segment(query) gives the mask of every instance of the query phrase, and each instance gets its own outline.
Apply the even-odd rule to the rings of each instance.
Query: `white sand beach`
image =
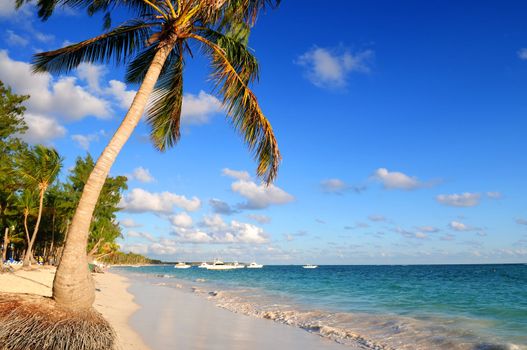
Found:
[[[272,321],[238,314],[218,307],[203,297],[169,287],[153,285],[138,278],[130,279],[118,273],[94,274],[97,289],[95,307],[115,328],[118,338],[118,349],[135,350],[153,350],[176,349],[197,350],[203,349],[212,350],[266,350],[270,349],[335,350],[349,348],[300,329],[279,324]],[[18,270],[14,273],[0,274],[0,292],[29,293],[50,296],[55,268],[41,267],[31,271]],[[352,349],[362,349],[360,346]]]

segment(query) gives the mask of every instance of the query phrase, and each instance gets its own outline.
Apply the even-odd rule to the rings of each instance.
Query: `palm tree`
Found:
[[[53,51],[36,54],[33,64],[35,72],[67,73],[83,62],[127,64],[126,82],[141,84],[131,106],[114,135],[100,156],[87,181],[69,229],[61,261],[56,273],[53,288],[53,297],[58,304],[74,309],[90,308],[95,296],[93,283],[86,264],[87,243],[92,215],[106,178],[114,161],[140,120],[150,99],[147,120],[151,128],[151,139],[156,148],[163,151],[175,145],[180,137],[180,121],[183,96],[183,74],[185,58],[193,55],[193,49],[200,49],[203,54],[210,58],[215,92],[221,97],[225,110],[235,128],[242,136],[258,162],[256,173],[268,184],[275,179],[281,157],[271,124],[262,113],[256,97],[248,86],[258,78],[258,63],[246,45],[248,32],[258,13],[263,7],[277,5],[280,0],[131,0],[127,1],[111,0],[38,0],[39,15],[46,19],[57,5],[84,6],[90,13],[106,11],[105,26],[110,24],[110,10],[123,5],[133,13],[134,18],[96,37]]]
[[[31,238],[28,243],[27,251],[24,257],[24,267],[31,264],[32,250],[38,231],[43,209],[44,196],[48,188],[54,181],[59,173],[62,166],[62,160],[58,153],[55,149],[46,147],[42,145],[37,145],[30,150],[23,153],[17,164],[17,173],[24,183],[27,189],[38,191],[39,202],[38,209],[37,218]],[[26,226],[27,224],[27,215],[26,217]]]
[[[37,204],[36,195],[34,191],[27,189],[25,189],[18,198],[18,205],[22,210],[24,217],[23,222],[26,235],[27,247],[26,253],[24,257],[24,262],[25,266],[33,262],[33,258],[31,250],[29,249],[31,240],[31,237],[29,233],[28,223],[28,219],[30,215],[34,215],[37,211]]]

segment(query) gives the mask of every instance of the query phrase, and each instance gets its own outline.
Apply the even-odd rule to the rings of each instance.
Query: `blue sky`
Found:
[[[112,175],[129,175],[130,181],[119,218],[124,231],[123,248],[166,260],[256,260],[267,263],[373,264],[527,262],[526,152],[527,32],[524,17],[527,5],[519,1],[488,2],[400,1],[345,1],[326,7],[314,2],[309,6],[299,6],[299,2],[285,1],[279,9],[261,16],[249,42],[261,64],[261,80],[254,87],[264,112],[273,124],[284,159],[275,186],[265,189],[254,176],[255,164],[240,138],[229,125],[207,81],[207,62],[200,57],[187,61],[183,137],[177,147],[162,155],[148,143],[148,129],[141,123],[112,168]],[[10,0],[0,0],[0,78],[17,92],[31,94],[26,119],[31,128],[25,139],[53,145],[66,157],[65,170],[87,151],[97,157],[122,118],[137,86],[125,86],[121,67],[84,65],[68,76],[31,75],[29,62],[33,53],[56,48],[100,33],[101,21],[66,8],[46,23],[38,22],[30,5],[15,13]]]

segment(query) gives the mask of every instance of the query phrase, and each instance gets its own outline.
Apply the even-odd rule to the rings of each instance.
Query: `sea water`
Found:
[[[420,265],[398,266],[320,266],[315,269],[304,269],[300,266],[266,266],[261,269],[241,269],[222,271],[213,271],[194,267],[187,269],[176,269],[172,266],[148,266],[136,268],[119,268],[126,272],[146,276],[155,283],[192,290],[214,301],[217,305],[238,313],[270,319],[301,328],[344,344],[360,344],[366,349],[464,349],[482,350],[507,349],[527,349],[527,264],[505,264],[501,265]]]

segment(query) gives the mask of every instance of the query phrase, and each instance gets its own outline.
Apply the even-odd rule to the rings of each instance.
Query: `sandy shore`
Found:
[[[129,285],[126,278],[116,274],[107,273],[94,275],[96,287],[96,298],[94,306],[111,324],[117,333],[118,349],[127,350],[149,350],[140,336],[129,325],[128,320],[130,316],[140,307],[133,302],[134,296],[127,291]],[[0,274],[0,292],[19,293],[29,293],[47,296],[51,296],[51,291],[55,268],[41,267],[31,271],[19,270],[12,274],[8,273]]]
[[[301,350],[352,350],[364,349],[360,347],[349,347],[307,332],[301,329],[280,324],[272,321],[239,314],[217,307],[214,303],[199,295],[171,287],[156,285],[141,277],[128,276],[131,282],[130,290],[135,296],[135,300],[141,307],[130,319],[132,326],[140,332],[147,345],[153,350],[176,349],[201,350],[261,350],[278,349]]]

